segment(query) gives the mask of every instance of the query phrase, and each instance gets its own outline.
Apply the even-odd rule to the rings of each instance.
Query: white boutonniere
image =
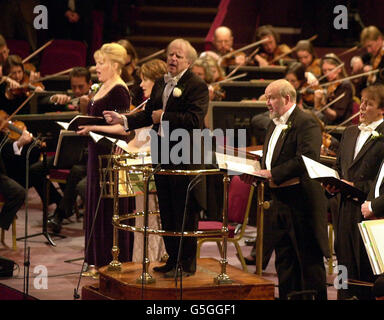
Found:
[[[373,140],[383,137],[383,134],[380,133],[374,130],[373,132],[372,130],[371,137],[370,139]]]
[[[287,132],[292,126],[292,123],[290,122],[286,123],[288,124],[281,125],[282,130],[283,132]]]
[[[96,83],[92,85],[91,88],[91,93],[96,94],[99,89],[100,89],[101,85],[100,83]]]
[[[178,87],[175,87],[173,90],[173,97],[178,98],[182,95],[182,89]]]

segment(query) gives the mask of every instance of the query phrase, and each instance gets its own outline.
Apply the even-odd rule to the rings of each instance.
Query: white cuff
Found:
[[[21,152],[23,148],[22,146],[19,150],[19,147],[17,146],[17,142],[16,140],[13,144],[13,148],[15,156],[16,155],[21,155]]]
[[[124,129],[127,133],[129,130],[127,118],[126,116],[122,115]]]

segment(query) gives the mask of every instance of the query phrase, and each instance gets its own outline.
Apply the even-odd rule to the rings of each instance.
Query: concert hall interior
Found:
[[[0,300],[217,300],[219,295],[224,300],[384,300],[384,238],[380,232],[384,225],[384,38],[384,1],[223,0],[0,0],[0,233]]]

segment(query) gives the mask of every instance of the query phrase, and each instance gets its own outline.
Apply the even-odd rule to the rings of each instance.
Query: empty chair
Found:
[[[240,247],[239,242],[243,237],[248,222],[249,212],[251,207],[254,187],[241,181],[238,176],[233,176],[229,185],[228,208],[228,227],[229,233],[228,238],[228,242],[232,242],[236,246],[237,253],[244,271],[247,271],[247,267]],[[222,221],[199,221],[198,231],[218,230],[222,228]],[[207,237],[205,238],[199,238],[198,241],[197,257],[200,257],[200,250],[201,246],[204,242],[213,241],[217,243],[221,255],[222,257],[222,247],[221,245],[222,237]]]

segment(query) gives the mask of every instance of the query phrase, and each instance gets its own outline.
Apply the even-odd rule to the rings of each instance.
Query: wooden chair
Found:
[[[12,223],[12,248],[13,250],[17,250],[16,237],[16,221],[17,217],[15,217]],[[1,229],[1,233],[0,238],[1,238],[1,242],[4,246],[8,246],[5,243],[5,230],[3,229]],[[2,206],[4,203],[4,199],[2,194],[0,192],[0,205]]]
[[[229,229],[228,241],[234,244],[240,261],[242,266],[243,270],[247,272],[247,267],[240,247],[239,242],[243,237],[246,227],[248,223],[249,213],[251,207],[254,190],[254,187],[248,184],[242,182],[238,176],[234,176],[231,181],[229,187],[228,210],[228,231]],[[222,228],[222,221],[200,221],[198,229],[200,231],[217,230]],[[197,251],[197,257],[200,257],[200,253],[201,245],[205,242],[216,242],[222,257],[222,245],[221,247],[222,237],[207,237],[205,238],[198,238]]]

